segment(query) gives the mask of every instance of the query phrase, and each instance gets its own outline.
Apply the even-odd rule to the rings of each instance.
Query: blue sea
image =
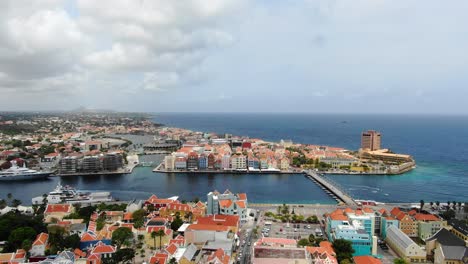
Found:
[[[337,175],[326,176],[357,199],[368,199],[385,202],[418,202],[422,199],[426,201],[468,201],[468,116],[347,115],[287,114],[218,114],[196,113],[163,113],[154,115],[153,121],[169,126],[180,127],[198,131],[235,134],[274,141],[289,139],[300,143],[336,146],[354,150],[359,148],[361,131],[372,129],[382,132],[382,146],[398,153],[412,154],[417,163],[417,169],[402,175],[383,176],[379,175]],[[333,203],[336,202],[312,182],[301,175],[256,175],[218,174],[214,175],[196,174],[175,174],[153,173],[150,167],[136,168],[131,175],[108,176],[53,177],[46,181],[0,183],[0,198],[6,198],[7,193],[12,193],[14,197],[22,200],[24,204],[29,204],[32,197],[39,196],[52,190],[59,181],[83,190],[104,190],[111,191],[113,196],[122,200],[145,199],[154,193],[160,197],[178,196],[182,199],[189,200],[195,197],[205,199],[208,192],[214,190],[222,191],[229,189],[234,192],[247,192],[250,202],[263,203]]]

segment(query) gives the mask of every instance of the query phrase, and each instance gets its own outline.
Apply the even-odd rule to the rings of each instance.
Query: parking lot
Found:
[[[303,238],[309,238],[309,235],[312,234],[316,237],[323,237],[323,231],[319,224],[306,224],[284,223],[278,222],[266,221],[260,230],[265,236],[269,237],[273,237],[293,239],[299,240]]]

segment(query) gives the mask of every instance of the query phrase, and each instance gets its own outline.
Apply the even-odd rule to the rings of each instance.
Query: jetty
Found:
[[[356,201],[349,195],[344,192],[314,171],[310,170],[304,171],[305,175],[306,173],[306,177],[313,181],[317,184],[328,194],[339,201],[350,206],[354,206],[357,207],[358,205]]]

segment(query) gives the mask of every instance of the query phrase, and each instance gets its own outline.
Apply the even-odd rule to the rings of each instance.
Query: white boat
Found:
[[[56,188],[52,191],[45,197],[47,203],[52,204],[66,203],[73,204],[83,203],[88,204],[94,204],[98,203],[105,202],[115,201],[111,196],[110,192],[90,192],[77,190],[70,186],[63,186],[59,183]],[[32,199],[32,204],[42,204],[44,201],[44,196],[39,196]]]
[[[52,172],[40,171],[34,170],[26,168],[24,164],[23,167],[19,167],[15,161],[11,161],[12,166],[8,169],[0,171],[0,181],[10,181],[27,180],[31,180],[44,179],[48,177],[51,173]]]

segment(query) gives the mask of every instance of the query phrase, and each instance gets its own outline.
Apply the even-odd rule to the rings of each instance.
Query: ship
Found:
[[[32,199],[32,204],[40,204],[44,203],[53,204],[59,204],[63,203],[74,204],[96,204],[104,202],[110,202],[115,201],[110,192],[93,192],[77,190],[69,185],[63,186],[59,183],[54,190],[50,192],[45,196],[39,196]]]
[[[15,161],[11,161],[12,166],[8,169],[0,171],[0,181],[12,181],[29,180],[33,180],[46,179],[52,172],[43,171],[39,171],[31,169],[25,167],[24,163],[23,167],[19,167]]]

